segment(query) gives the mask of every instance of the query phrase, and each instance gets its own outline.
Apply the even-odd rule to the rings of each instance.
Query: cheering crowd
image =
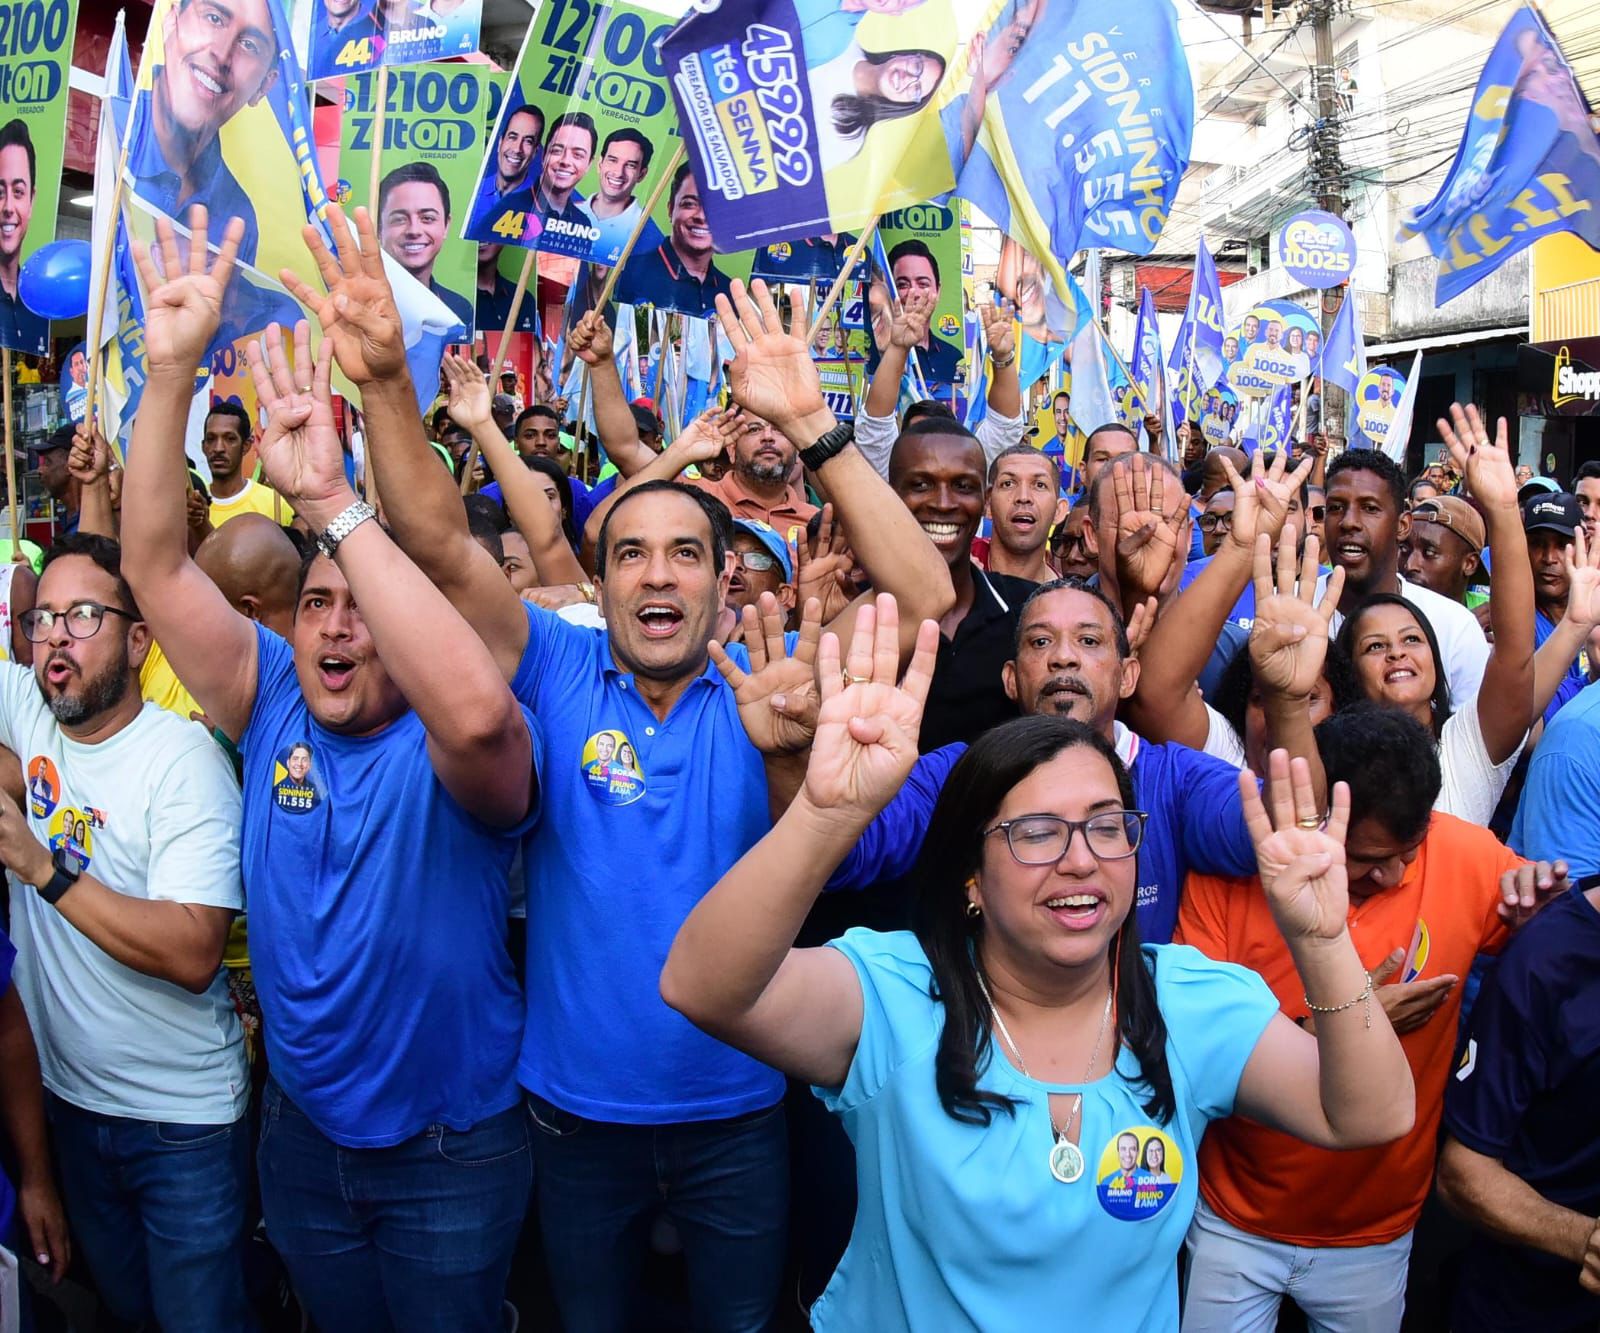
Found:
[[[442,364],[439,411],[421,413],[371,220],[329,210],[335,250],[306,229],[320,284],[289,282],[323,330],[273,328],[249,358],[262,418],[220,409],[185,437],[196,369],[219,324],[244,226],[195,210],[182,242],[164,221],[141,267],[149,373],[123,468],[91,428],[52,436],[42,461],[74,519],[38,574],[11,567],[0,690],[0,851],[10,895],[0,952],[0,1231],[41,1293],[70,1273],[96,1292],[107,1327],[226,1333],[282,1316],[280,1290],[320,1330],[501,1330],[531,1268],[548,1274],[522,1323],[583,1333],[662,1327],[658,1256],[680,1252],[689,1327],[731,1331],[793,1326],[797,1297],[816,1329],[1178,1329],[1273,1330],[1286,1297],[1317,1330],[1398,1330],[1405,1309],[1453,1330],[1592,1330],[1600,1319],[1600,1147],[1586,1130],[1600,1079],[1599,957],[1600,659],[1600,477],[1518,479],[1505,425],[1458,406],[1437,426],[1449,461],[1412,482],[1386,455],[1310,437],[1285,454],[1251,457],[1180,430],[1171,462],[1119,424],[1056,422],[1089,426],[1080,475],[1029,442],[1009,304],[986,308],[988,414],[974,434],[936,401],[895,410],[905,352],[925,340],[930,302],[908,294],[860,418],[842,425],[827,408],[809,350],[761,282],[716,299],[731,396],[662,446],[659,421],[624,395],[601,311],[574,330],[611,476],[592,484],[552,405],[507,403],[464,358]],[[365,489],[359,495],[335,415],[334,370],[360,391]],[[1415,1275],[1418,1224],[1458,1251]],[[184,456],[204,450],[214,487],[202,494]]]

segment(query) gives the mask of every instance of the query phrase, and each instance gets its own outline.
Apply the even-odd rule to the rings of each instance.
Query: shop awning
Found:
[[[1445,334],[1397,341],[1367,347],[1366,352],[1369,359],[1423,350],[1454,347],[1476,343],[1511,338],[1526,340],[1530,332],[1528,325]]]

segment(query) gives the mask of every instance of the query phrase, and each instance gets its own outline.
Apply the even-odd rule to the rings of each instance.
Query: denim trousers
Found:
[[[502,1304],[514,1249],[528,1206],[533,1175],[527,1112],[520,1103],[461,1132],[437,1124],[398,1144],[382,1148],[348,1148],[329,1140],[272,1080],[265,1089],[258,1159],[263,1210],[269,1239],[283,1259],[300,1302],[319,1327],[332,1333],[496,1333],[502,1326]]]
[[[694,1328],[700,1333],[762,1333],[774,1318],[785,1261],[789,1180],[783,1104],[729,1119],[656,1125],[617,1124],[584,1119],[530,1095],[536,1168],[536,1195],[546,1258],[565,1333],[626,1333],[637,1326],[639,1290],[654,1217],[661,1212],[671,1219],[683,1242]]]
[[[230,1124],[197,1125],[140,1121],[80,1109],[47,1091],[46,1104],[70,1224],[105,1307],[129,1324],[153,1319],[165,1333],[232,1333],[257,1327],[244,1292],[243,1253],[249,1170],[249,1116]]]

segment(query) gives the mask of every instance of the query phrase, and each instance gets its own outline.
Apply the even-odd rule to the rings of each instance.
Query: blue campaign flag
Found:
[[[1149,288],[1143,288],[1132,356],[1129,367],[1147,410],[1155,411],[1167,401],[1165,375],[1158,323],[1152,293]],[[1169,443],[1169,448],[1175,448],[1175,432],[1163,436]]]
[[[1269,404],[1266,416],[1259,437],[1259,446],[1265,450],[1281,450],[1289,445],[1292,426],[1293,400],[1293,385],[1285,384],[1277,388]]]
[[[1558,44],[1532,5],[1524,4],[1512,17],[1489,56],[1479,80],[1460,147],[1437,196],[1402,223],[1401,236],[1421,234],[1440,261],[1435,299],[1441,304],[1465,291],[1533,242],[1553,232],[1573,231],[1592,247],[1600,250],[1600,212],[1593,204],[1600,195],[1600,142],[1590,121],[1590,108]]]
[[[1199,399],[1222,377],[1224,330],[1220,283],[1214,260],[1202,235],[1197,253],[1195,272],[1188,305],[1167,367],[1175,373],[1174,427],[1190,419],[1197,412]]]
[[[1366,372],[1366,360],[1364,342],[1356,323],[1355,298],[1353,291],[1347,291],[1322,349],[1318,373],[1324,380],[1342,389],[1348,395],[1354,395]]]
[[[1005,0],[995,21],[971,43],[953,74],[957,85],[968,76],[971,84],[940,112],[959,196],[972,202],[1031,253],[1041,257],[1059,282],[1069,257],[1085,248],[1108,247],[1145,255],[1158,243],[1189,161],[1194,123],[1194,94],[1175,9],[1170,0],[1151,0],[1135,5],[1050,4]]]
[[[127,228],[118,208],[114,186],[131,113],[134,79],[125,34],[123,15],[118,12],[108,53],[102,109],[98,134],[92,227],[91,293],[106,293],[99,315],[90,310],[88,337],[90,355],[100,360],[96,404],[90,404],[105,438],[126,444],[126,425],[130,423],[143,389],[142,303],[136,282]],[[109,256],[110,274],[101,272]]]

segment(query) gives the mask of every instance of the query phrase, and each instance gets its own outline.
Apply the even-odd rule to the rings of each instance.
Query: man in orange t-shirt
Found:
[[[735,517],[766,523],[793,545],[804,539],[804,528],[817,510],[792,481],[798,454],[794,445],[764,419],[745,413],[743,425],[731,448],[731,469],[719,482],[698,481],[693,484],[721,500]]]
[[[1399,711],[1362,704],[1329,718],[1316,733],[1329,780],[1348,783],[1352,802],[1347,848],[1350,935],[1376,984],[1371,1003],[1388,1013],[1410,1063],[1417,1097],[1412,1132],[1385,1147],[1348,1152],[1325,1151],[1237,1115],[1213,1126],[1199,1155],[1201,1200],[1189,1234],[1190,1271],[1183,1315],[1185,1333],[1272,1331],[1283,1294],[1289,1291],[1315,1328],[1343,1333],[1382,1333],[1400,1328],[1413,1228],[1432,1184],[1444,1090],[1453,1060],[1461,997],[1459,984],[1478,953],[1497,953],[1534,900],[1565,889],[1565,867],[1529,867],[1482,827],[1431,811],[1441,786],[1437,751],[1423,727]],[[1303,1024],[1312,1021],[1292,959],[1281,943],[1258,881],[1191,874],[1187,881],[1175,937],[1216,959],[1248,966],[1261,975],[1289,1017]]]

